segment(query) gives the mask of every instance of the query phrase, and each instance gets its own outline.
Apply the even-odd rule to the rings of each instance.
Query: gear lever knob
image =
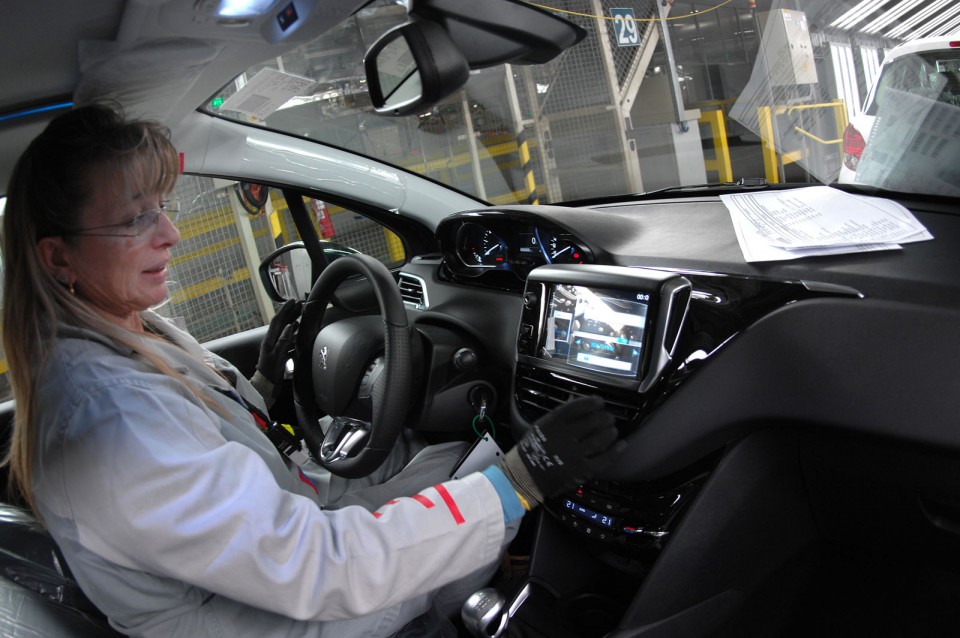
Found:
[[[484,588],[471,595],[464,603],[461,610],[461,617],[466,628],[474,638],[499,638],[505,635],[509,617],[505,598],[500,592],[493,588]]]

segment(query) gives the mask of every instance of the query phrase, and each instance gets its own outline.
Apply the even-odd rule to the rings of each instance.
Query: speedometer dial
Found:
[[[506,262],[507,244],[493,231],[476,223],[468,222],[460,227],[457,238],[457,253],[462,262],[467,266],[485,268],[496,268],[501,266]]]

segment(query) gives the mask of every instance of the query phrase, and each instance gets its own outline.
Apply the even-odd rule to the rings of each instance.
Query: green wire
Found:
[[[477,429],[477,422],[480,418],[480,415],[478,415],[473,418],[472,425],[473,429],[478,438],[483,438],[483,434]],[[484,415],[484,419],[489,423],[492,436],[495,440],[496,434],[495,426],[492,420],[489,416]]]

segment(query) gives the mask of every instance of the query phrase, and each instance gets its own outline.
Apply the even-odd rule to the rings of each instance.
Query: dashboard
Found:
[[[577,263],[661,269],[677,272],[744,276],[759,281],[807,281],[822,287],[832,285],[855,290],[872,299],[884,299],[960,309],[960,282],[955,275],[956,247],[960,245],[960,224],[952,203],[902,201],[935,237],[936,241],[904,245],[901,250],[752,264],[745,262],[727,210],[716,196],[695,196],[682,198],[606,204],[587,207],[545,206],[504,206],[454,214],[440,221],[436,233],[441,253],[444,279],[460,284],[492,288],[522,294],[527,274],[538,266],[562,262],[569,253],[560,256],[560,261],[550,261],[542,247],[530,245],[538,237],[553,237],[580,247],[583,257]],[[484,252],[492,248],[504,260],[478,263],[474,252]],[[486,243],[458,246],[457,240],[488,232]]]
[[[771,422],[807,423],[941,444],[954,410],[953,399],[937,391],[937,379],[949,373],[925,340],[946,344],[960,341],[952,327],[960,318],[960,283],[942,265],[960,245],[960,224],[955,216],[912,207],[939,241],[907,246],[902,251],[756,265],[743,262],[726,208],[714,197],[607,205],[580,209],[552,206],[495,208],[451,215],[437,226],[441,259],[423,262],[422,280],[431,282],[432,311],[485,327],[478,332],[489,352],[500,353],[498,387],[500,417],[521,428],[570,398],[584,394],[600,395],[635,454],[624,455],[601,480],[548,504],[547,509],[566,526],[624,549],[656,548],[671,531],[677,508],[695,491],[703,460],[760,424]],[[464,285],[484,308],[462,302]],[[927,417],[919,424],[909,414],[921,404]],[[950,446],[960,450],[960,437],[951,437]]]

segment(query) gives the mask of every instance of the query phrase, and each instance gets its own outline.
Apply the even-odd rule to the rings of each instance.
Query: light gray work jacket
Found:
[[[262,399],[237,370],[158,315],[148,311],[143,318],[171,341],[149,341],[195,387],[219,407],[220,414],[176,381],[98,334],[62,325],[38,381],[39,419],[33,489],[43,521],[62,550],[81,587],[120,632],[143,636],[387,636],[430,607],[431,591],[488,566],[497,559],[505,537],[504,511],[494,485],[480,473],[429,488],[414,497],[395,499],[374,512],[358,507],[322,510],[315,491],[298,469],[277,451],[242,404],[222,393],[234,390],[263,410]],[[235,379],[235,388],[210,366]]]

